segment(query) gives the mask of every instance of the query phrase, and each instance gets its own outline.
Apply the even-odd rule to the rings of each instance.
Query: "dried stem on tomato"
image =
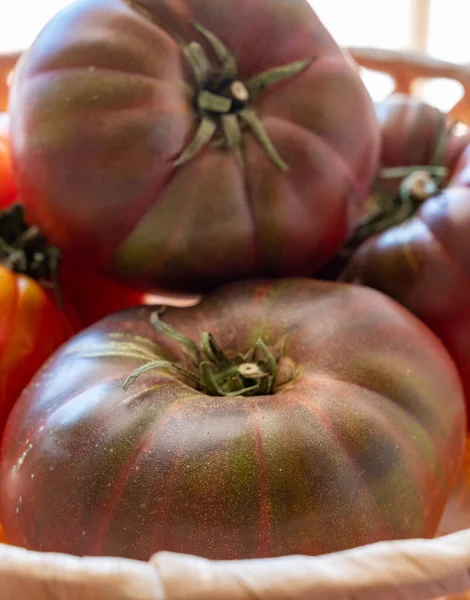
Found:
[[[445,166],[413,166],[384,168],[379,172],[372,191],[373,205],[371,209],[340,252],[342,258],[349,258],[359,246],[363,242],[370,237],[402,223],[414,215],[424,201],[438,194],[444,186],[448,175],[448,170]],[[390,194],[387,190],[386,183],[396,179],[395,189],[398,188],[398,194]]]
[[[296,377],[297,371],[294,365],[288,361],[289,373],[286,378],[285,358],[282,354],[268,347],[260,337],[246,354],[239,354],[234,358],[229,358],[217,342],[212,334],[206,332],[202,334],[199,347],[193,340],[177,331],[160,319],[161,312],[155,311],[151,316],[151,322],[158,332],[168,336],[179,344],[188,360],[188,365],[184,366],[172,361],[159,359],[150,361],[133,371],[127,378],[123,385],[125,391],[142,375],[148,371],[158,369],[173,371],[196,389],[211,396],[231,397],[236,396],[256,396],[273,394],[279,385],[283,385]]]
[[[446,114],[441,114],[439,125],[436,133],[435,146],[429,165],[388,167],[380,170],[376,177],[372,191],[374,206],[361,225],[357,228],[347,246],[357,248],[360,243],[372,235],[379,233],[393,226],[400,224],[412,216],[424,201],[439,193],[446,184],[449,173],[449,169],[443,165],[445,158],[445,152],[450,139],[454,133],[456,123],[449,124]],[[390,193],[390,183],[394,184],[391,189],[398,190],[398,194]]]
[[[210,47],[220,64],[215,66],[211,64],[202,45],[195,41],[184,46],[183,53],[191,68],[196,88],[194,99],[194,107],[198,125],[194,138],[177,159],[174,164],[178,166],[190,161],[207,145],[212,142],[219,146],[221,138],[227,148],[233,151],[238,160],[242,165],[242,124],[250,130],[264,149],[271,161],[282,171],[287,171],[289,167],[279,154],[251,103],[254,96],[268,86],[292,77],[304,70],[313,62],[313,58],[308,58],[271,69],[244,81],[239,78],[236,60],[219,38],[200,24],[196,22],[192,25]]]

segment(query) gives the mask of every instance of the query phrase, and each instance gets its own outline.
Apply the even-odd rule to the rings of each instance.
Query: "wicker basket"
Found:
[[[446,600],[470,600],[470,566],[470,530],[456,531],[470,525],[470,453],[470,444],[461,478],[443,519],[439,537],[433,540],[413,540],[380,543],[343,552],[317,557],[289,557],[263,560],[214,562],[195,557],[166,553],[158,553],[147,563],[113,558],[79,558],[63,555],[37,553],[0,544],[0,600],[281,600],[416,600],[433,599],[452,594]],[[420,78],[447,77],[458,81],[465,87],[466,95],[452,111],[453,118],[470,125],[469,69],[419,56],[377,50],[351,49],[352,56],[364,67],[391,74],[396,83],[396,91],[409,93],[414,80]],[[5,109],[7,98],[7,78],[18,56],[0,56],[0,109]]]

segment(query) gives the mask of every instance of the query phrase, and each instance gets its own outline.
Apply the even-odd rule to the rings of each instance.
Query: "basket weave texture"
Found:
[[[441,533],[455,532],[430,540],[411,540],[380,543],[343,552],[317,557],[294,556],[272,559],[244,561],[209,561],[201,558],[162,552],[156,555],[148,563],[114,558],[78,558],[64,555],[36,553],[0,543],[0,600],[429,600],[444,597],[448,600],[470,600],[470,559],[470,529],[455,531],[470,525],[470,443],[462,475],[442,522]],[[414,81],[421,78],[445,77],[459,81],[465,89],[465,96],[449,113],[456,119],[470,126],[470,69],[421,56],[397,52],[354,48],[349,51],[358,64],[373,70],[389,73],[395,81],[396,92],[411,93]],[[6,110],[8,92],[7,79],[19,54],[0,55],[0,110]]]

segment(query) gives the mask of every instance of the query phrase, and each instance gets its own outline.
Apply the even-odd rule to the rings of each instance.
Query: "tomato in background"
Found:
[[[63,258],[59,264],[58,279],[60,289],[65,291],[72,301],[83,327],[88,326],[112,313],[130,307],[143,304],[162,304],[170,306],[190,306],[197,303],[200,298],[196,295],[187,295],[163,291],[158,294],[153,290],[151,293],[122,284],[106,274],[93,269],[82,266]]]
[[[11,152],[9,114],[0,112],[0,209],[9,205],[16,196],[17,192],[14,179]]]
[[[0,544],[4,544],[8,543],[6,536],[0,523]]]
[[[52,292],[27,275],[18,274],[0,264],[0,435],[11,408],[30,379],[56,349],[71,336],[74,330],[59,306]]]
[[[470,139],[468,134],[458,135],[455,123],[444,113],[435,107],[404,94],[394,94],[383,101],[376,104],[375,108],[381,131],[381,142],[380,163],[382,167],[406,166],[441,165],[447,167],[452,171]]]
[[[9,413],[24,387],[35,373],[60,345],[81,328],[75,312],[68,300],[67,295],[54,288],[54,254],[37,230],[26,225],[21,205],[15,204],[0,212],[0,436]]]
[[[343,280],[370,286],[388,294],[412,311],[440,337],[451,354],[459,370],[464,386],[468,408],[470,406],[470,145],[460,158],[448,185],[443,189],[416,202],[416,211],[403,222],[392,226],[366,240],[354,253],[342,276]],[[413,196],[413,188],[407,191]]]
[[[455,122],[437,108],[404,94],[394,94],[385,100],[374,105],[380,128],[381,140],[379,167],[369,195],[367,212],[362,221],[342,248],[315,276],[321,279],[336,280],[359,245],[372,235],[404,220],[416,210],[418,204],[410,193],[410,189],[422,184],[428,187],[420,193],[429,198],[429,189],[434,193],[451,177],[465,149],[470,142],[469,132],[460,133]],[[425,183],[421,176],[424,172],[430,175]]]

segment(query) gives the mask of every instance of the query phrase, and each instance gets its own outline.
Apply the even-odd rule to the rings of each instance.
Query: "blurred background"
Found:
[[[308,0],[340,45],[349,47],[376,48],[393,51],[414,51],[440,60],[463,65],[470,64],[470,43],[468,29],[470,18],[470,0]],[[0,53],[9,53],[24,49],[29,45],[42,27],[54,14],[73,0],[16,0],[12,2],[0,0]],[[462,84],[452,78],[441,77],[427,81],[413,81],[413,94],[447,112],[462,98],[464,92]],[[391,76],[363,68],[362,74],[374,100],[381,100],[390,94],[396,86]]]

